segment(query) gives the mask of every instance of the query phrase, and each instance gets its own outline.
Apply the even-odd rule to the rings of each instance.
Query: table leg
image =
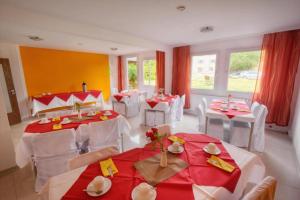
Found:
[[[206,115],[205,122],[205,134],[207,134],[207,130],[208,126],[207,128],[208,124],[208,117]]]
[[[249,152],[251,149],[251,145],[253,132],[254,126],[254,122],[251,122],[250,134],[249,137],[248,150]]]

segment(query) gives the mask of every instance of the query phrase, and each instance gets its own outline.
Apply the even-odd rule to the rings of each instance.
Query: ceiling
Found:
[[[0,0],[0,40],[26,45],[89,51],[117,54],[123,54],[152,49],[161,49],[171,46],[186,44],[192,44],[229,38],[261,34],[270,32],[300,28],[300,0],[294,0],[194,0],[47,0]],[[29,40],[26,35],[37,35],[45,39],[43,41],[35,42]],[[214,27],[214,32],[201,33],[199,28],[210,25]],[[175,8],[179,5],[185,5],[187,9],[181,12]],[[110,47],[117,47],[118,51],[112,51]]]

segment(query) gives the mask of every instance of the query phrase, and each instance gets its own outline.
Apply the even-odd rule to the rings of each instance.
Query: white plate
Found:
[[[133,200],[137,199],[136,198],[137,192],[137,190],[136,190],[138,186],[136,186],[132,191],[131,195],[132,199]],[[153,189],[153,194],[152,198],[148,199],[151,200],[155,200],[157,195],[157,193],[155,189]]]
[[[184,147],[183,146],[179,146],[179,147],[178,151],[175,151],[172,145],[169,145],[168,147],[168,151],[175,154],[179,154],[183,152],[184,151]]]
[[[112,185],[112,183],[110,179],[104,177],[104,183],[103,187],[104,187],[103,191],[99,194],[98,194],[94,192],[90,192],[90,190],[91,190],[95,189],[93,188],[94,186],[92,185],[92,181],[89,183],[86,189],[87,190],[89,190],[87,191],[86,191],[89,196],[96,197],[100,196],[108,192],[110,189]]]
[[[221,151],[217,146],[215,152],[209,152],[207,148],[207,146],[206,146],[202,148],[204,149],[203,150],[207,153],[213,155],[218,155],[222,152]]]
[[[94,113],[92,114],[87,114],[88,117],[91,117],[97,115]]]
[[[67,124],[73,122],[70,120],[65,120],[64,122],[64,120],[59,123],[64,125],[65,124]]]
[[[44,122],[40,121],[39,120],[38,124],[47,124],[51,122],[50,120]]]
[[[111,116],[113,114],[110,112],[104,112],[103,115],[106,116]]]

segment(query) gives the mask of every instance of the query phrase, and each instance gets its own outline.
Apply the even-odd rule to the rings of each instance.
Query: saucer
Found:
[[[132,199],[133,200],[135,200],[137,195],[137,187],[139,186],[136,186],[132,191],[131,195]],[[148,199],[151,200],[155,200],[157,195],[157,193],[155,189],[153,189],[153,194],[152,198]]]
[[[207,148],[207,146],[203,147],[203,150],[207,153],[213,155],[218,155],[222,152],[221,151],[218,147],[216,147],[215,152],[209,152]]]
[[[43,122],[41,120],[37,123],[40,124],[47,124],[51,122],[52,121],[48,120]]]
[[[175,151],[172,145],[169,145],[168,147],[168,151],[175,154],[179,154],[183,152],[184,151],[184,147],[183,146],[179,146],[179,147],[178,151]]]
[[[67,124],[73,122],[69,119],[67,120],[63,120],[59,123],[62,124]]]
[[[90,117],[97,115],[94,113],[88,113],[87,116]]]
[[[110,112],[104,112],[103,115],[106,116],[111,116],[113,114]]]
[[[110,179],[104,177],[104,181],[103,190],[102,192],[98,194],[95,192],[91,192],[90,190],[93,190],[93,185],[92,183],[93,181],[90,182],[87,187],[86,190],[89,190],[87,191],[86,192],[89,196],[96,197],[100,196],[108,192],[110,189],[112,185],[112,183]]]

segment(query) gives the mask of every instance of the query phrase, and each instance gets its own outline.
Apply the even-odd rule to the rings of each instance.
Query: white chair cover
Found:
[[[117,94],[118,93],[118,89],[116,88],[111,88],[111,95]]]
[[[141,113],[143,124],[144,124],[151,127],[156,126],[163,124],[168,124],[172,127],[176,126],[175,125],[178,107],[179,102],[179,98],[176,98],[170,105],[166,102],[160,102],[153,108],[150,107],[147,102],[144,102],[142,109],[142,113]]]
[[[127,117],[131,117],[135,116],[139,114],[139,106],[140,108],[139,101],[139,96],[138,92],[133,92],[129,97],[125,97],[119,102],[113,99],[114,103],[114,110],[119,113]]]
[[[268,112],[266,106],[262,105],[256,107],[254,111],[258,114],[253,113],[256,117],[254,124],[254,126],[252,138],[251,149],[253,149],[257,151],[262,152],[264,151],[265,141],[265,123],[266,117]],[[231,136],[230,143],[236,146],[242,147],[246,147],[248,146],[250,130],[250,124],[248,123],[243,123],[241,122],[235,123],[235,121],[232,121],[230,129],[231,129]]]
[[[253,116],[257,116],[260,106],[260,104],[259,103],[255,101],[255,103],[254,101],[252,105],[251,106],[251,112],[255,115]]]
[[[89,139],[89,150],[91,151],[95,151],[106,147],[113,146],[118,147],[116,148],[120,149],[121,135],[120,129],[119,127],[119,123],[116,123],[117,118],[113,119],[99,122],[94,122],[89,124],[89,135],[88,133]]]
[[[223,140],[224,134],[224,127],[223,120],[221,119],[217,119],[209,118],[208,120],[207,129],[207,133],[212,136],[219,139]],[[200,132],[204,132],[205,130],[205,113],[207,109],[207,102],[206,98],[202,98],[202,100],[198,107],[199,130]]]
[[[37,169],[37,175],[35,187],[35,191],[39,192],[42,187],[50,177],[66,172],[68,169],[67,164],[69,159],[75,157],[78,153],[75,137],[75,133],[74,129],[65,129],[63,130],[46,133],[41,134],[37,134],[32,140],[33,152],[34,157],[33,157],[35,165]]]
[[[179,104],[178,105],[176,119],[177,121],[181,121],[183,116],[184,107],[185,103],[185,95],[182,95],[180,98]]]

